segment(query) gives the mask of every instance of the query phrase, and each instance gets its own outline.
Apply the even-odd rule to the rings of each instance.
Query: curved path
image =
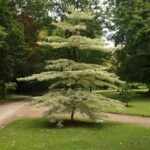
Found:
[[[135,116],[129,115],[119,114],[109,113],[105,113],[108,118],[105,120],[117,121],[118,122],[127,123],[131,123],[139,125],[141,125],[145,126],[150,127],[150,117]]]
[[[2,127],[6,124],[13,120],[13,118],[16,118],[16,115],[17,111],[21,111],[22,109],[23,107],[24,109],[25,104],[29,103],[26,101],[20,101],[18,102],[14,102],[2,104],[0,106],[0,127]]]
[[[28,105],[31,99],[27,99],[29,100],[26,100],[18,102],[14,102],[3,104],[0,105],[0,128],[4,127],[7,124],[13,121],[14,120],[22,118],[37,117],[39,117],[43,115],[43,114],[46,110],[46,108],[37,108],[32,106],[32,107]],[[117,121],[117,122],[130,123],[136,124],[144,126],[150,127],[150,117],[134,116],[124,115],[120,114],[106,113],[104,114],[107,116],[106,120]]]

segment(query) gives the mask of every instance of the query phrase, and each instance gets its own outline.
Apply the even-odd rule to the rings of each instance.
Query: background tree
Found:
[[[135,95],[132,90],[129,84],[125,84],[123,87],[121,92],[120,93],[120,97],[122,101],[123,102],[124,102],[126,107],[129,107],[129,102],[133,99]]]
[[[6,93],[5,88],[6,88],[5,85],[8,80],[10,80],[10,79],[12,75],[12,58],[10,54],[9,47],[7,44],[7,39],[9,35],[10,29],[11,28],[10,26],[12,18],[11,19],[10,13],[7,7],[7,2],[1,0],[0,3],[0,71],[1,69],[0,74],[0,79],[1,91],[1,95],[4,100],[5,96],[5,91]]]
[[[15,67],[15,71],[16,77],[28,75],[41,71],[42,66],[44,66],[44,60],[46,56],[46,50],[41,48],[37,45],[38,35],[41,29],[44,29],[48,27],[51,23],[51,18],[49,14],[51,7],[51,1],[47,0],[41,1],[43,0],[34,0],[36,1],[26,0],[21,1],[19,0],[9,0],[9,2],[8,6],[11,12],[13,12],[13,17],[17,22],[18,23],[22,25],[24,37],[24,53],[20,54],[20,58],[22,54],[22,58],[21,61],[17,62],[18,67]],[[48,32],[49,32],[53,31],[52,30],[51,28]],[[21,28],[16,26],[16,29]]]
[[[5,40],[7,36],[7,34],[5,30],[1,25],[0,28],[0,55],[1,53],[0,58],[0,71],[1,69],[0,74],[0,86],[1,96],[4,100],[6,92],[5,89],[6,89],[5,85],[8,80],[10,80],[10,79],[12,75],[12,60],[10,55],[9,54],[8,48],[6,44]]]
[[[149,45],[150,37],[150,27],[149,29],[150,23],[150,4],[149,0],[118,0],[108,0],[107,3],[108,4],[107,10],[110,22],[109,21],[108,27],[109,27],[115,31],[115,32],[112,37],[116,44],[117,45],[122,45],[122,50],[118,52],[123,56],[124,54],[124,57],[122,61],[120,58],[119,74],[122,78],[123,79],[130,82],[139,82],[146,83],[148,86],[150,82],[148,78],[150,74],[149,70],[150,68],[149,58],[150,56],[150,43]]]
[[[115,84],[121,84],[122,82],[117,79],[115,75],[107,72],[102,66],[82,63],[79,63],[80,57],[80,51],[87,50],[91,50],[95,51],[95,50],[103,52],[106,50],[102,44],[99,39],[92,39],[81,34],[86,30],[86,26],[83,20],[94,20],[94,15],[90,11],[86,11],[74,10],[74,7],[71,6],[66,15],[67,18],[64,20],[59,22],[53,23],[54,25],[65,33],[60,36],[53,36],[45,37],[45,40],[38,42],[39,44],[44,46],[47,45],[51,45],[55,49],[67,48],[70,60],[62,59],[54,61],[48,61],[46,69],[48,70],[39,74],[35,74],[29,77],[21,79],[19,80],[25,80],[27,81],[32,80],[36,80],[40,81],[47,80],[47,81],[52,80],[55,82],[50,85],[50,91],[45,95],[37,99],[36,104],[44,105],[49,107],[48,115],[51,121],[54,122],[61,121],[62,117],[59,116],[64,113],[70,114],[71,121],[73,121],[75,113],[78,112],[83,115],[85,115],[95,120],[99,120],[102,119],[100,113],[103,109],[111,105],[115,106],[118,105],[118,102],[105,97],[99,94],[99,95],[91,92],[91,88],[95,87],[100,84],[101,86],[106,85],[110,87],[115,87]],[[91,106],[92,103],[96,103],[98,107],[97,109]]]
[[[2,91],[2,98],[5,98],[5,83],[11,80],[14,75],[14,69],[16,66],[18,61],[22,58],[21,56],[23,52],[24,41],[23,36],[23,31],[22,26],[15,21],[13,17],[13,13],[14,12],[10,11],[9,5],[9,1],[0,0],[0,31],[1,29],[0,36],[0,49],[1,53],[0,58],[1,63],[0,64],[0,71],[1,69],[0,75],[0,79]]]
[[[11,1],[9,4],[11,9],[15,12],[16,12],[15,15],[16,19],[23,24],[24,27],[25,41],[30,47],[36,46],[37,39],[38,37],[38,33],[41,28],[49,26],[50,22],[51,24],[51,19],[49,15],[49,13],[51,6],[51,1],[47,0],[33,0],[35,1],[27,0],[22,0],[24,1],[16,0],[11,0]]]

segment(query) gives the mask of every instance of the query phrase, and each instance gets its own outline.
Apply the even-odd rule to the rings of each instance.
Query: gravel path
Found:
[[[46,110],[46,108],[38,108],[31,106],[27,105],[29,104],[29,98],[28,100],[17,102],[13,102],[0,105],[0,128],[4,127],[7,124],[13,121],[14,120],[21,119],[21,118],[38,117],[42,116],[43,114]],[[106,113],[105,115],[107,116],[106,120],[121,122],[126,123],[131,123],[140,125],[148,127],[150,127],[150,117],[133,116],[118,114]]]
[[[16,116],[16,115],[18,111],[21,113],[21,110],[25,108],[23,107],[29,102],[25,101],[21,101],[19,102],[13,102],[0,105],[0,127],[2,127],[6,124],[10,122],[17,117]]]
[[[144,126],[150,127],[150,117],[135,116],[128,115],[118,114],[110,113],[106,113],[106,114],[108,118],[107,120],[115,121],[125,123],[131,123]]]

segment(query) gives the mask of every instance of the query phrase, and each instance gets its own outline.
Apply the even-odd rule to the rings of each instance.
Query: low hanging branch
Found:
[[[98,121],[102,121],[102,116],[101,112],[102,112],[108,107],[112,106],[118,108],[122,107],[118,101],[107,98],[99,94],[92,93],[89,89],[92,87],[103,86],[107,86],[113,88],[117,88],[117,86],[124,83],[118,79],[114,74],[108,73],[106,68],[99,65],[79,63],[69,60],[62,59],[60,60],[52,61],[48,61],[46,68],[47,72],[43,72],[39,74],[35,74],[29,77],[17,79],[20,80],[27,80],[25,81],[34,80],[42,81],[49,80],[55,80],[56,82],[50,85],[50,92],[42,97],[36,98],[34,104],[42,106],[46,106],[49,107],[49,111],[47,112],[47,116],[50,120],[52,122],[62,121],[62,114],[70,114],[71,121],[75,120],[74,119],[74,115],[78,112],[83,116],[87,116],[94,120]],[[91,105],[92,104],[96,104],[96,108]]]

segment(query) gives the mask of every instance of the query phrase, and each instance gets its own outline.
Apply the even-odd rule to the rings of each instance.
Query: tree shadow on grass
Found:
[[[131,104],[127,104],[129,105],[127,107],[126,104],[124,108],[131,108],[135,106]]]
[[[69,121],[71,120],[65,119],[62,124],[63,124],[62,130],[63,129],[68,129],[83,128],[95,130],[100,129],[105,129],[110,127],[115,126],[118,124],[114,122],[112,122],[98,123],[90,121],[84,120],[76,120],[73,122]],[[28,125],[25,127],[29,128],[42,129],[46,128],[44,129],[61,129],[57,127],[56,123],[50,123],[49,120],[48,120],[44,118],[40,118],[36,119],[32,120],[32,121],[31,125],[29,122]]]
[[[6,129],[15,128],[17,130],[28,130],[26,131],[33,130],[48,130],[55,129],[62,130],[59,128],[57,127],[56,123],[50,123],[48,119],[44,118],[29,118],[31,119],[27,119],[17,120],[9,124],[4,128]],[[108,121],[103,123],[97,123],[93,121],[85,119],[79,119],[72,122],[68,119],[65,119],[63,123],[64,127],[62,129],[79,129],[79,128],[83,129],[96,130],[101,129],[99,130],[108,129],[113,127],[117,128],[121,123],[112,122]]]

